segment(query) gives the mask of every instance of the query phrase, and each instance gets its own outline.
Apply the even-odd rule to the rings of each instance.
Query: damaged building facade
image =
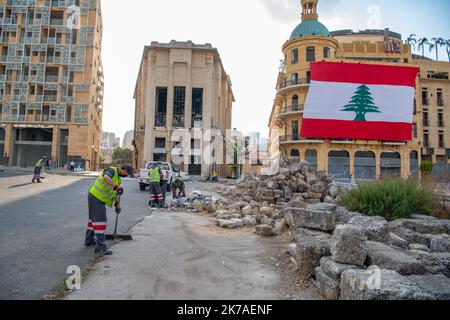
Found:
[[[411,44],[405,44],[400,34],[387,30],[368,30],[357,32],[346,30],[331,32],[318,20],[318,0],[302,0],[302,23],[297,26],[283,47],[285,65],[278,77],[276,88],[277,92],[269,122],[271,133],[271,155],[279,154],[292,160],[305,160],[311,163],[316,169],[327,173],[333,178],[347,181],[352,178],[361,179],[375,179],[387,175],[406,177],[419,174],[421,160],[430,160],[435,166],[435,171],[448,172],[448,160],[450,156],[450,134],[449,129],[450,113],[448,109],[450,94],[450,83],[449,78],[450,62],[437,62],[412,54]],[[415,105],[412,141],[392,141],[325,139],[318,137],[314,139],[301,138],[300,134],[303,118],[304,106],[310,85],[311,73],[311,63],[317,61],[368,63],[382,65],[395,65],[419,67],[420,71],[416,84]]]
[[[0,149],[1,165],[7,161],[10,166],[33,166],[40,157],[45,156],[53,160],[54,165],[62,167],[73,160],[78,165],[89,170],[95,170],[98,166],[102,123],[103,91],[104,83],[101,58],[102,22],[100,0],[78,0],[53,1],[43,0],[0,0]]]
[[[233,95],[230,78],[224,69],[218,51],[209,44],[199,45],[190,42],[180,42],[172,41],[168,44],[152,42],[150,46],[145,47],[139,72],[134,96],[136,108],[135,129],[135,139],[134,139],[136,166],[142,168],[148,161],[155,161],[174,162],[182,170],[192,175],[208,176],[214,168],[220,176],[226,176],[230,173],[228,166],[221,161],[225,156],[226,145],[218,143],[214,143],[216,136],[207,134],[212,131],[226,135],[227,130],[231,129]],[[174,157],[183,158],[178,163],[174,161]],[[211,145],[213,146],[210,151],[204,151]]]

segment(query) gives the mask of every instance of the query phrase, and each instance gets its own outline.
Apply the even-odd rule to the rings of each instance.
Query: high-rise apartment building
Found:
[[[3,160],[8,159],[9,165],[18,166],[32,166],[43,155],[53,159],[54,163],[61,167],[73,160],[88,169],[94,170],[98,168],[102,122],[103,94],[104,82],[101,57],[102,31],[102,16],[100,0],[0,0],[0,156]]]

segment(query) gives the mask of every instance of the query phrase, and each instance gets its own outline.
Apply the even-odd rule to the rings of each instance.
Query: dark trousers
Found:
[[[41,173],[42,168],[40,167],[35,167],[34,171],[33,182],[36,180],[40,183]]]
[[[158,205],[162,206],[163,198],[163,194],[161,188],[160,183],[150,183],[150,205],[152,206],[156,205],[156,201],[158,204]]]
[[[104,251],[107,249],[105,236],[107,227],[107,223],[106,204],[93,196],[89,193],[88,200],[89,218],[85,241],[85,245],[89,245],[96,242],[96,250],[100,250]]]

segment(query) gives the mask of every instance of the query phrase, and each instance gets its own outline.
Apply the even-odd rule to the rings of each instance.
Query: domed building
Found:
[[[318,0],[301,0],[301,23],[295,27],[286,43],[282,47],[285,64],[279,74],[276,87],[276,95],[269,122],[270,134],[270,153],[272,157],[280,156],[293,162],[305,160],[311,163],[317,170],[326,172],[337,181],[341,180],[348,182],[357,179],[374,179],[389,175],[406,177],[419,173],[420,161],[430,153],[435,153],[429,159],[435,163],[440,162],[447,166],[450,149],[445,149],[444,135],[450,138],[450,132],[446,132],[447,128],[436,129],[436,147],[429,151],[431,140],[429,131],[423,128],[422,113],[425,101],[422,83],[428,71],[434,69],[440,72],[449,70],[449,63],[437,62],[431,67],[430,62],[413,59],[411,45],[404,43],[401,35],[388,29],[380,30],[368,30],[357,32],[350,30],[331,31],[319,21],[318,9]],[[416,90],[414,120],[413,141],[395,141],[326,139],[321,137],[305,138],[300,136],[305,102],[309,91],[311,76],[311,63],[320,61],[380,64],[385,65],[418,66],[422,69],[418,84],[421,89]],[[428,96],[434,97],[439,96],[437,103],[442,103],[450,91],[448,84],[442,83],[441,88],[435,88],[436,93],[428,92]],[[442,121],[448,118],[449,114],[442,113],[439,117]]]

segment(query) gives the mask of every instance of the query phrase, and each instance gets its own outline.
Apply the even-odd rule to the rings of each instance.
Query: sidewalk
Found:
[[[84,171],[82,172],[76,172],[72,173],[67,170],[63,168],[57,168],[59,169],[54,169],[46,171],[43,168],[42,173],[45,174],[55,175],[68,176],[93,177],[98,177],[99,173],[97,172]],[[34,170],[34,167],[6,167],[2,165],[0,165],[0,172],[20,172],[33,174]]]
[[[249,300],[285,299],[291,294],[286,286],[285,276],[281,275],[279,264],[284,254],[284,245],[275,239],[261,239],[250,230],[228,230],[220,229],[207,218],[186,213],[154,212],[131,230],[134,241],[119,243],[112,247],[114,255],[103,259],[81,284],[81,290],[73,292],[65,299],[72,300],[174,300],[201,300],[205,299],[222,300]],[[294,293],[300,295],[299,299],[315,299],[319,296],[313,288]]]

